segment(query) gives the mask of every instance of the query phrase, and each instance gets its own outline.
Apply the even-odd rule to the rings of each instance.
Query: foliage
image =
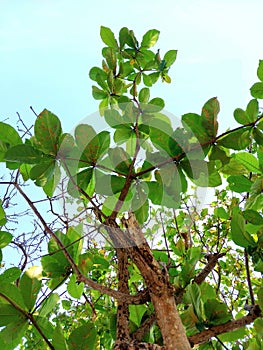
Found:
[[[263,118],[257,99],[262,99],[263,60],[259,62],[258,77],[260,81],[251,86],[251,99],[245,109],[237,108],[233,116],[239,126],[218,136],[219,101],[214,96],[205,102],[200,113],[187,113],[182,116],[182,124],[175,129],[172,121],[164,111],[165,101],[159,97],[151,97],[151,88],[158,80],[171,84],[170,69],[176,59],[177,50],[170,50],[161,57],[159,50],[151,51],[159,36],[159,30],[147,30],[140,43],[131,29],[122,28],[117,39],[109,28],[101,27],[100,35],[105,46],[102,50],[102,67],[91,67],[90,78],[97,84],[92,87],[93,98],[99,101],[99,112],[112,131],[96,131],[92,125],[79,124],[72,135],[62,131],[60,119],[46,109],[36,116],[32,135],[28,127],[21,136],[11,125],[0,122],[0,159],[10,171],[10,181],[0,181],[4,188],[0,208],[0,243],[2,266],[0,278],[0,349],[54,349],[59,350],[82,349],[111,349],[116,346],[123,320],[117,310],[128,307],[128,338],[146,343],[167,344],[163,330],[155,321],[154,312],[159,312],[149,294],[151,284],[147,278],[147,267],[143,268],[137,263],[135,249],[148,245],[138,234],[141,229],[127,225],[131,213],[144,232],[144,236],[152,247],[152,260],[166,279],[162,284],[171,288],[190,344],[198,344],[198,349],[260,349],[263,337],[261,311],[263,307],[263,289],[261,278],[263,271],[263,176]],[[37,219],[31,239],[25,240],[13,230],[14,224],[10,210],[19,200],[16,196],[21,196]],[[209,206],[201,208],[195,197],[193,186],[217,188]],[[21,249],[23,261],[16,266],[5,268],[5,251],[13,247]],[[49,213],[44,210],[27,190],[28,183],[43,189]],[[53,206],[59,199],[62,204],[62,213],[57,213]],[[15,218],[23,222],[28,212],[23,212]],[[42,232],[36,233],[39,224]],[[202,338],[210,330],[210,336]],[[125,249],[128,255],[125,263]]]

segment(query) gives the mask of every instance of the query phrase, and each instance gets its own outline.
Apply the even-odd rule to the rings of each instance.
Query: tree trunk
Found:
[[[187,350],[191,349],[187,336],[179,315],[175,302],[174,293],[174,288],[170,283],[168,273],[166,269],[162,269],[154,257],[148,244],[144,237],[143,233],[133,214],[131,214],[128,219],[125,220],[125,224],[130,241],[134,241],[134,246],[127,248],[128,253],[133,261],[139,269],[149,290],[150,296],[155,310],[157,322],[160,328],[163,339],[165,350]]]

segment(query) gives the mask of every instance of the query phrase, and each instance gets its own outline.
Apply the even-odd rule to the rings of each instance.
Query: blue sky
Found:
[[[99,35],[100,25],[108,26],[117,33],[123,25],[134,30],[139,38],[149,29],[157,28],[162,32],[156,48],[161,48],[161,53],[165,53],[168,49],[178,49],[178,59],[171,71],[172,85],[159,83],[153,94],[165,98],[167,110],[177,116],[189,112],[199,112],[204,102],[213,96],[217,96],[221,104],[220,122],[222,131],[233,124],[233,110],[237,107],[245,107],[250,98],[248,90],[257,79],[256,74],[258,60],[263,58],[262,22],[263,2],[255,0],[248,1],[240,0],[200,0],[127,1],[41,0],[0,0],[0,120],[16,121],[16,112],[19,112],[25,121],[30,124],[34,117],[28,106],[32,106],[38,113],[46,107],[61,118],[65,131],[69,131],[79,120],[96,111],[98,103],[91,98],[91,82],[88,76],[89,69],[95,65],[100,65],[102,44]],[[95,117],[91,117],[90,123],[96,125],[100,121]]]

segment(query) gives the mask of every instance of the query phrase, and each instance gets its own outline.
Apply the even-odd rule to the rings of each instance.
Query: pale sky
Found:
[[[138,0],[128,1],[114,0],[110,1],[58,0],[0,0],[0,121],[10,117],[9,121],[16,120],[16,112],[19,112],[26,122],[30,123],[34,117],[28,106],[32,105],[37,112],[47,108],[60,117],[64,126],[64,131],[69,131],[77,121],[96,111],[98,101],[93,101],[91,93],[91,82],[88,76],[89,69],[95,65],[100,66],[102,43],[99,36],[100,25],[109,26],[117,35],[120,28],[124,26],[134,30],[139,39],[147,30],[155,28],[161,31],[160,39],[155,49],[160,48],[163,54],[170,49],[178,49],[178,58],[171,71],[172,85],[159,83],[152,94],[164,98],[167,110],[177,116],[189,112],[199,113],[202,106],[210,97],[217,96],[221,104],[221,112],[219,118],[222,130],[232,125],[233,111],[236,107],[245,107],[250,98],[249,89],[253,83],[257,81],[256,72],[259,59],[263,59],[262,21],[263,1],[257,0],[180,0],[147,1]],[[92,117],[90,123],[97,124],[98,120]]]

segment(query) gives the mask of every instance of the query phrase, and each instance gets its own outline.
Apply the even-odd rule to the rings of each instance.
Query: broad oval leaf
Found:
[[[102,26],[101,25],[100,31],[100,35],[103,42],[108,46],[114,48],[118,48],[118,45],[113,32],[112,32],[110,28]]]
[[[226,135],[225,135],[217,140],[217,144],[226,148],[234,149],[235,150],[239,150],[244,149],[249,146],[250,142],[251,142],[250,137],[250,128],[242,128],[244,129],[239,129],[231,132]]]
[[[11,233],[4,231],[0,231],[0,249],[4,248],[6,246],[12,241],[13,237]]]
[[[17,280],[21,274],[21,270],[20,269],[16,267],[12,267],[4,271],[0,276],[0,283],[11,283]]]
[[[42,152],[36,149],[30,145],[28,144],[20,144],[22,145],[17,145],[12,147],[8,149],[5,155],[5,160],[9,161],[10,162],[16,162],[28,164],[35,164],[40,163],[44,161],[50,160],[50,157],[45,156]]]
[[[91,323],[86,323],[79,327],[73,330],[69,337],[68,342],[70,349],[80,350],[84,350],[95,349],[96,340],[97,334],[94,324],[90,322]]]
[[[47,154],[56,155],[58,150],[58,144],[59,138],[62,132],[61,124],[59,118],[55,115],[46,109],[44,109],[38,116],[35,122],[34,128],[35,136],[37,144],[37,148]]]
[[[92,138],[92,139],[87,145],[82,153],[80,160],[80,162],[82,162],[87,165],[86,166],[90,165],[94,166],[102,155],[108,150],[110,143],[110,133],[107,131],[103,131],[98,134]]]
[[[263,60],[259,60],[259,63],[257,71],[257,75],[259,79],[263,82]]]
[[[22,144],[22,140],[17,131],[11,126],[10,125],[3,122],[0,122],[0,139],[1,141],[6,143],[10,146],[13,146],[18,144]]]
[[[234,159],[235,159],[239,162],[244,166],[245,166],[247,170],[251,172],[260,173],[259,164],[258,160],[257,159],[253,154],[246,152],[238,152],[240,153],[233,154]]]
[[[239,246],[246,248],[250,246],[254,247],[255,246],[257,245],[255,241],[252,236],[248,233],[246,232],[245,227],[245,220],[243,216],[239,213],[235,211],[232,216],[231,223],[231,235],[233,242]]]
[[[71,297],[75,298],[76,299],[80,299],[83,293],[84,289],[84,284],[83,282],[79,283],[77,282],[76,275],[74,274],[72,274],[69,281],[67,285],[67,290]]]
[[[166,63],[166,67],[170,67],[175,61],[177,56],[177,50],[170,50],[165,53],[164,58],[163,58]]]
[[[251,88],[250,87],[250,92],[251,94],[254,98],[263,99],[263,82],[258,82],[254,84],[253,84]]]
[[[207,101],[204,105],[202,109],[202,113],[201,116],[203,117],[202,124],[205,128],[207,134],[212,138],[216,136],[218,128],[217,116],[220,110],[220,106],[218,101],[216,97],[214,97]]]
[[[144,35],[141,43],[141,47],[148,48],[149,48],[155,45],[158,40],[160,32],[161,31],[155,30],[157,29],[154,29],[147,31]]]

